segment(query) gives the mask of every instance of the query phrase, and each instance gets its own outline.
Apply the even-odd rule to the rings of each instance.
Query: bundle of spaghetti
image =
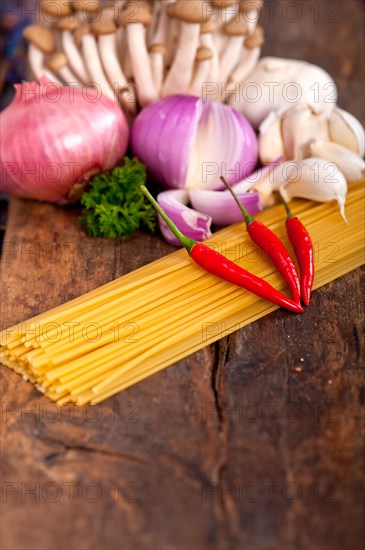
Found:
[[[109,283],[91,292],[2,332],[0,354],[1,361],[35,385],[45,395],[61,404],[72,402],[79,404],[98,403],[170,365],[226,335],[277,309],[274,305],[241,288],[232,285],[215,277],[193,263],[184,250],[180,250]],[[341,219],[336,203],[323,204],[304,201],[294,201],[292,205],[293,214],[298,215],[310,233],[314,244],[316,269],[314,288],[319,287],[362,265],[364,260],[364,200],[363,181],[351,186],[346,205],[347,224]],[[286,292],[285,283],[273,266],[263,254],[250,240],[242,223],[231,226],[215,234],[207,243],[243,267],[263,278],[282,292]],[[275,231],[291,251],[286,235],[284,209],[278,205],[261,213],[258,218]]]

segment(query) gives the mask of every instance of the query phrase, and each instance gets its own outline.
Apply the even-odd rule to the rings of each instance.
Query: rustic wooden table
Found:
[[[314,293],[312,306],[300,317],[279,310],[94,408],[57,408],[11,371],[1,367],[2,397],[2,548],[6,550],[171,549],[356,550],[361,547],[363,512],[363,432],[364,380],[361,365],[364,361],[364,311],[360,289],[362,270],[357,270]],[[2,323],[9,325],[57,305],[168,253],[171,249],[157,237],[141,235],[110,241],[88,239],[80,229],[75,210],[13,199],[2,260]],[[268,2],[263,20],[267,35],[264,54],[302,58],[321,65],[333,75],[339,88],[340,105],[360,118],[363,114],[363,4],[356,1],[315,1],[311,2]]]

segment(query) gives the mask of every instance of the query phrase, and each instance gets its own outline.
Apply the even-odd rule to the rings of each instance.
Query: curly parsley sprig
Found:
[[[85,227],[88,233],[93,236],[110,238],[112,237],[129,235],[139,228],[145,228],[153,233],[156,223],[156,217],[154,209],[144,196],[140,188],[146,181],[146,167],[135,158],[132,159],[125,157],[123,166],[117,167],[111,172],[96,176],[91,183],[89,190],[84,193],[81,199],[81,203],[84,208],[81,222]]]

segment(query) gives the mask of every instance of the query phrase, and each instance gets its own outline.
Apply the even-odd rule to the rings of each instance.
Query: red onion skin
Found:
[[[141,111],[132,125],[130,142],[133,154],[139,158],[147,167],[150,175],[168,189],[183,188],[187,176],[190,150],[203,108],[200,97],[182,96],[169,96],[149,105]],[[171,136],[170,128],[174,128],[174,132]],[[180,169],[175,169],[178,162]],[[167,116],[169,125],[166,124]]]
[[[83,180],[83,175],[95,168],[102,172],[112,169],[123,156],[127,149],[129,134],[128,124],[124,114],[118,105],[105,96],[88,98],[83,89],[57,86],[44,77],[38,81],[15,86],[16,94],[12,103],[0,114],[0,129],[1,133],[0,152],[1,169],[0,178],[0,190],[18,197],[60,202],[66,199],[73,185]]]
[[[182,233],[187,237],[200,242],[212,236],[210,228],[212,220],[209,216],[188,207],[189,197],[188,192],[184,190],[169,190],[161,193],[157,196],[157,202],[171,219]],[[178,247],[182,246],[179,240],[175,237],[162,217],[158,216],[160,230],[166,241],[170,244]]]
[[[235,121],[240,130],[237,134],[237,139],[242,140],[242,147],[240,153],[233,163],[239,165],[240,169],[235,172],[235,166],[227,166],[228,173],[217,173],[216,180],[211,188],[218,189],[225,189],[220,179],[220,175],[224,175],[232,186],[253,171],[258,159],[258,146],[255,132],[247,120],[232,108],[226,105],[212,103],[193,96],[175,95],[166,97],[147,106],[137,117],[131,129],[131,144],[132,152],[146,165],[150,175],[168,189],[185,188],[189,165],[189,158],[199,122],[204,112],[209,109],[221,109],[224,116],[231,115],[231,122]],[[236,136],[230,135],[229,138],[235,141]],[[205,161],[215,161],[213,157]]]

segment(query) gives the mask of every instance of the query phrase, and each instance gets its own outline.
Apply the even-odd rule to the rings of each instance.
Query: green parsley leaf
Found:
[[[129,235],[139,228],[145,228],[153,233],[156,223],[156,215],[153,207],[145,197],[139,187],[146,184],[146,167],[135,158],[132,159],[125,157],[123,166],[117,167],[111,172],[98,175],[92,180],[89,190],[82,195],[81,203],[84,208],[80,219],[89,234],[93,236],[110,238],[112,237]]]

